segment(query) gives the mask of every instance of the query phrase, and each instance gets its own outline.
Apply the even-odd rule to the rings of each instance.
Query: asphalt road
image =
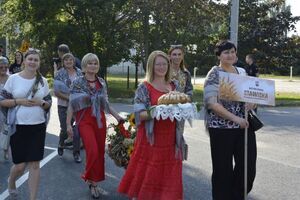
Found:
[[[300,108],[277,108],[265,107],[259,109],[259,115],[265,124],[265,127],[257,132],[258,157],[257,164],[257,174],[253,189],[249,196],[250,200],[297,200],[300,196],[300,156],[299,152],[300,144]],[[57,155],[56,148],[58,141],[59,125],[57,115],[57,109],[54,103],[51,119],[47,131],[46,146],[45,157],[41,164],[41,178],[38,199],[43,200],[83,200],[90,199],[88,189],[85,183],[80,179],[80,175],[84,168],[84,162],[81,164],[76,164],[73,160],[71,151],[65,151],[63,158]],[[189,146],[189,156],[188,161],[184,162],[183,170],[184,184],[184,195],[186,200],[211,200],[211,185],[210,181],[211,171],[211,165],[209,139],[205,131],[203,124],[203,119],[193,121],[193,128],[186,126],[185,131],[185,136]],[[103,199],[119,200],[128,199],[115,191],[124,172],[122,168],[116,167],[109,157],[106,157],[106,180],[100,184],[103,194]],[[2,151],[0,154],[0,200],[7,198],[7,184],[6,182],[11,162],[4,161]],[[26,174],[19,179],[19,199],[24,200],[28,200],[28,192],[27,179]],[[116,109],[126,113],[132,111],[132,106],[123,104],[112,104]],[[84,150],[81,153],[84,159]],[[110,117],[107,118],[112,121]]]

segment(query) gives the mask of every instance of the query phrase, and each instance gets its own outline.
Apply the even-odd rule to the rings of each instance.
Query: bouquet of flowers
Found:
[[[133,151],[134,142],[136,135],[136,130],[134,118],[134,114],[133,113],[129,115],[128,115],[124,123],[115,124],[113,123],[109,124],[108,129],[113,129],[113,133],[112,134],[108,134],[107,141],[108,139],[108,147],[107,152],[110,158],[114,161],[117,166],[126,168],[130,159],[130,157]]]

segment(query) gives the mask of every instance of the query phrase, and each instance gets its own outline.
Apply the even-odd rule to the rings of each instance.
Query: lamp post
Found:
[[[138,84],[138,60],[136,56],[136,61],[135,65],[136,69],[135,76],[135,90],[137,88]]]
[[[198,67],[194,67],[194,71],[193,69],[194,73],[194,86],[196,83],[196,72],[198,69]]]
[[[293,71],[293,66],[291,66],[290,69],[290,81],[292,81]]]
[[[135,88],[137,88],[138,84],[138,70],[139,58],[136,50],[135,48],[131,50],[132,61],[133,60],[135,64]]]
[[[239,0],[231,0],[231,4],[230,21],[230,39],[236,46],[237,48],[238,40],[238,31],[239,13]]]

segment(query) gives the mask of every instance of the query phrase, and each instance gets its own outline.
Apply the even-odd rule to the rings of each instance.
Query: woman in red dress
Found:
[[[147,66],[146,81],[140,84],[136,92],[134,106],[136,122],[138,127],[138,131],[134,147],[134,151],[132,155],[128,166],[119,186],[118,191],[127,195],[129,198],[141,200],[176,200],[183,199],[182,168],[182,158],[181,145],[182,141],[180,136],[176,130],[176,122],[169,119],[163,120],[158,120],[152,119],[149,111],[150,107],[157,104],[157,101],[160,96],[176,88],[178,84],[170,81],[170,65],[168,57],[163,51],[153,51],[148,58]]]
[[[105,180],[104,163],[105,144],[106,136],[106,120],[104,112],[112,114],[119,122],[124,120],[110,105],[108,101],[107,90],[105,81],[97,76],[100,67],[98,58],[95,54],[89,53],[82,58],[82,69],[85,75],[79,77],[73,81],[70,92],[70,101],[67,116],[67,130],[70,135],[73,135],[72,125],[71,124],[73,113],[75,114],[77,127],[78,126],[80,135],[84,144],[86,152],[86,166],[85,171],[81,176],[83,180],[87,182],[92,196],[95,199],[100,198],[100,190],[96,183]]]

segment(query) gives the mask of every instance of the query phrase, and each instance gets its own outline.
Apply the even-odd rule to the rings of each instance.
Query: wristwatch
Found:
[[[44,107],[46,103],[46,101],[42,100],[41,103],[41,107]]]

